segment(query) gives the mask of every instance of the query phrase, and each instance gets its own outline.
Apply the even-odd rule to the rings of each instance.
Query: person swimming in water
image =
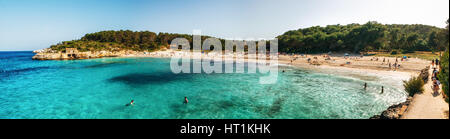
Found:
[[[130,100],[132,101],[124,106],[134,106],[134,100]]]
[[[188,102],[188,100],[186,96],[185,99],[184,104],[187,104]]]

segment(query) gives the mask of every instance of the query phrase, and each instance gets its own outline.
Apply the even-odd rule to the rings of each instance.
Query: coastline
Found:
[[[427,66],[429,62],[425,60],[414,58],[399,62],[403,66],[394,71],[394,69],[389,69],[386,62],[383,62],[379,59],[388,59],[393,62],[397,59],[390,57],[377,57],[369,56],[361,57],[357,56],[349,57],[336,55],[313,54],[315,55],[279,55],[278,59],[278,64],[292,66],[292,67],[301,68],[333,74],[343,74],[346,76],[375,76],[384,81],[394,84],[395,87],[402,88],[401,84],[402,80],[408,80],[410,77],[419,75],[421,70],[426,64]],[[190,54],[179,51],[167,51],[145,52],[124,51],[117,53],[110,53],[109,55],[93,56],[86,58],[78,58],[81,59],[86,59],[108,57],[116,57],[120,58],[139,57],[166,58],[170,58],[173,56],[177,56],[181,58],[190,58],[194,59],[203,58],[208,58],[208,56],[215,56],[213,53],[207,54],[196,53]],[[369,119],[398,119],[410,105],[414,98],[406,97],[404,102],[394,104],[381,113],[382,117],[379,115],[375,115]],[[244,58],[246,62],[257,62],[257,59],[249,59],[247,55],[239,55]],[[234,60],[236,57],[229,59],[222,57],[222,60]],[[56,59],[38,59],[41,60],[60,60],[61,58]],[[72,58],[64,58],[62,60],[69,60]],[[312,62],[307,59],[313,59]],[[60,55],[64,54],[58,53]]]
[[[416,58],[410,58],[404,61],[398,60],[402,67],[395,69],[390,69],[387,63],[381,61],[381,59],[388,59],[395,62],[396,58],[388,57],[380,57],[366,56],[362,58],[352,57],[354,58],[346,58],[343,56],[330,56],[333,61],[326,60],[328,57],[322,54],[316,54],[314,55],[304,56],[302,57],[298,55],[291,56],[285,55],[280,55],[278,58],[278,64],[286,65],[325,73],[342,75],[347,76],[357,76],[376,77],[402,90],[403,90],[403,80],[408,80],[414,76],[420,76],[424,70],[429,65],[429,61]],[[394,103],[385,110],[368,119],[404,119],[407,117],[415,117],[413,116],[403,116],[408,114],[410,109],[416,105],[417,105],[417,96],[411,97],[407,96],[403,102]],[[167,55],[163,55],[161,56],[124,56],[127,57],[144,57],[167,58],[171,58]],[[307,61],[308,58],[314,58],[319,65]],[[249,62],[256,62],[257,60],[245,58]],[[351,64],[341,64],[346,62],[351,61]],[[429,93],[427,91],[423,93]]]

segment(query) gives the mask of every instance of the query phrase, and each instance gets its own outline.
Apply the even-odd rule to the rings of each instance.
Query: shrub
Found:
[[[397,50],[393,50],[391,53],[391,55],[395,55],[399,53],[398,52]]]
[[[424,90],[423,85],[424,87],[424,81],[419,77],[412,77],[411,79],[407,81],[402,81],[404,82],[403,87],[404,85],[405,90],[409,95],[410,96],[414,96],[415,94],[422,93]]]
[[[404,50],[400,52],[403,54],[414,53],[414,51],[412,50]]]
[[[448,102],[449,94],[449,80],[448,82],[449,76],[449,52],[448,50],[442,55],[440,65],[439,79],[442,85],[442,89],[445,94],[447,98],[447,102]]]

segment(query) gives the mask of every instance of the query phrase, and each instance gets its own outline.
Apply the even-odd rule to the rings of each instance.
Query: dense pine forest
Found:
[[[93,33],[87,34],[79,40],[65,41],[56,45],[52,45],[50,48],[54,50],[63,51],[67,48],[76,48],[80,51],[93,51],[108,50],[112,51],[117,50],[124,50],[147,51],[152,51],[159,50],[160,48],[169,46],[172,40],[176,38],[186,38],[190,43],[192,47],[193,35],[183,34],[161,33],[157,34],[153,32],[147,31],[139,31],[121,30],[119,31],[104,31]],[[202,36],[202,41],[211,37],[207,36]],[[220,39],[221,40],[224,44],[224,39]]]
[[[446,29],[425,25],[385,25],[375,22],[369,22],[362,25],[358,24],[340,25],[329,25],[325,27],[318,26],[289,31],[277,37],[279,40],[279,52],[290,53],[316,53],[339,52],[351,52],[355,53],[359,52],[376,51],[380,51],[398,53],[408,53],[416,51],[444,51],[448,46],[448,42],[443,41],[446,39],[445,33]],[[87,34],[79,40],[67,41],[51,46],[52,49],[62,51],[66,48],[76,48],[81,51],[116,50],[132,50],[141,51],[145,50],[150,51],[158,50],[162,47],[167,47],[171,42],[175,38],[181,37],[189,40],[192,47],[192,35],[184,34],[161,33],[157,34],[149,31],[140,31],[140,32],[125,30],[118,31],[105,31]],[[208,36],[202,36],[202,41],[210,37]],[[220,39],[223,46],[224,40]]]
[[[296,53],[324,53],[334,51],[364,52],[371,51],[390,51],[406,53],[417,51],[443,51],[448,44],[446,45],[444,41],[446,36],[443,33],[445,29],[424,25],[385,25],[375,22],[369,22],[362,25],[358,24],[340,25],[331,25],[324,27],[319,27],[319,26],[296,30],[289,31],[278,37],[279,41],[279,52]]]

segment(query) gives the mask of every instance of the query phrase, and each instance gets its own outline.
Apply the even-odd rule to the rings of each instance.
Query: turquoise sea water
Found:
[[[36,61],[30,59],[34,54],[30,52],[0,52],[0,118],[14,119],[29,118],[62,118],[139,119],[143,118],[170,119],[231,119],[244,119],[248,118],[265,119],[278,119],[282,118],[305,119],[366,119],[385,110],[390,105],[404,101],[406,97],[406,93],[402,89],[382,82],[374,78],[359,78],[315,72],[304,69],[288,67],[280,67],[277,84],[259,84],[259,78],[262,74],[172,74],[169,65],[170,59],[150,58],[109,58],[82,60],[52,61]],[[135,99],[135,105],[129,107],[125,106],[131,99]],[[189,99],[189,105],[182,104],[186,95]],[[366,90],[361,89],[365,81],[370,87]],[[385,85],[385,94],[380,94],[380,87]],[[281,70],[287,70],[282,74]]]

